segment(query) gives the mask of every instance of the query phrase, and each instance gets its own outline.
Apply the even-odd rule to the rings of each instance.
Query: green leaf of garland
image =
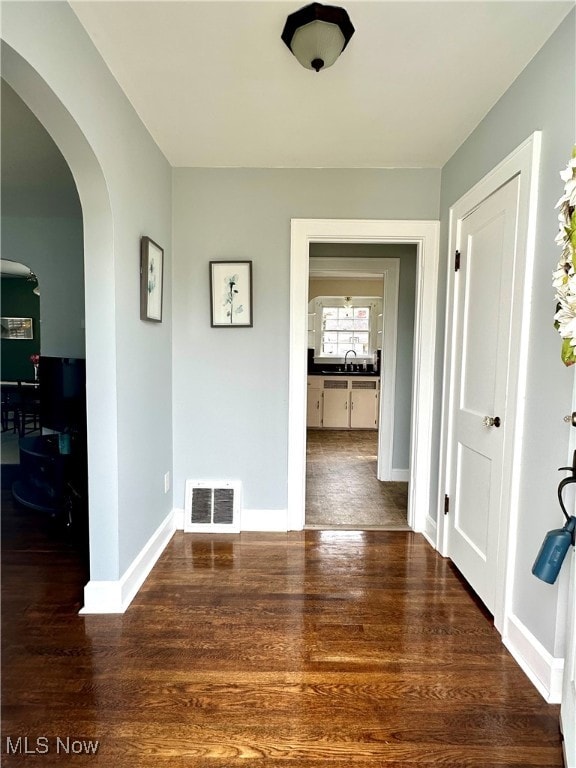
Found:
[[[566,366],[570,366],[576,364],[576,351],[574,347],[570,343],[570,339],[567,338],[562,340],[561,358],[563,362]]]
[[[561,245],[563,249],[563,258],[574,264],[576,260],[576,209],[571,208],[566,201],[560,210],[564,217],[563,229],[564,231],[564,243]],[[561,356],[563,362],[567,367],[576,364],[576,347],[572,346],[570,337],[562,339]],[[576,158],[576,146],[574,144],[571,155],[572,160]],[[554,321],[554,327],[560,331],[560,325],[558,321]],[[576,178],[576,168],[572,168],[572,178]]]

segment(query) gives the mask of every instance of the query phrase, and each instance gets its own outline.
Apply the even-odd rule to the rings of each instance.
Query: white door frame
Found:
[[[424,533],[436,548],[436,523],[430,514],[434,384],[434,367],[436,339],[437,286],[439,243],[439,221],[413,221],[310,219],[293,219],[291,223],[290,328],[288,454],[288,526],[290,530],[302,530],[305,522],[306,416],[308,273],[309,245],[314,242],[356,243],[415,244],[417,248],[417,272],[411,430],[410,480],[408,504],[408,524],[416,531]]]
[[[385,363],[381,368],[381,374],[378,416],[378,438],[377,479],[383,481],[395,480],[392,467],[394,431],[396,366],[397,323],[399,292],[400,262],[399,257],[355,258],[332,257],[312,257],[309,267],[309,276],[354,277],[374,278],[378,277],[383,278],[382,359]],[[314,265],[319,262],[323,263],[320,269]]]
[[[560,722],[563,739],[564,760],[567,767],[576,766],[576,653],[575,649],[576,641],[576,554],[571,547],[564,568],[569,568],[568,609],[566,647],[561,703]]]
[[[576,553],[572,547],[570,549],[563,568],[569,570],[567,593],[567,613],[565,654],[561,700],[560,723],[563,736],[564,763],[567,767],[576,766]],[[571,430],[570,437],[570,454],[572,457],[576,446],[576,437],[575,430]],[[576,411],[576,374],[573,383],[572,412]],[[570,513],[576,515],[576,499]]]
[[[528,335],[521,330],[529,324],[534,255],[541,132],[535,132],[450,208],[448,264],[452,266],[455,251],[459,248],[461,221],[488,197],[514,177],[520,176],[518,204],[517,245],[514,268],[511,310],[510,345],[511,352],[506,391],[506,419],[504,424],[503,465],[501,500],[502,508],[509,510],[509,515],[501,515],[497,563],[494,625],[504,635],[505,619],[511,612],[512,587],[517,539],[517,517],[520,475],[518,462],[513,459],[521,454],[528,353]],[[443,513],[444,497],[451,485],[452,443],[455,400],[454,388],[455,374],[453,369],[455,278],[454,268],[449,268],[447,282],[445,347],[440,462],[440,484],[438,504],[438,540],[441,553],[448,556],[448,536],[449,526]]]

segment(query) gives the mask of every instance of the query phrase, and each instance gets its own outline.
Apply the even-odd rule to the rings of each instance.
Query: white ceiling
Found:
[[[357,31],[336,65],[318,74],[301,67],[280,38],[287,15],[308,2],[211,0],[102,2],[81,0],[70,4],[168,161],[174,166],[239,167],[442,167],[555,30],[574,3],[551,0],[462,2],[359,0],[342,1]]]

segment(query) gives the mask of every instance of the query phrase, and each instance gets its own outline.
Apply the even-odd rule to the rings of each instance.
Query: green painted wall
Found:
[[[33,293],[34,283],[18,278],[5,278],[0,280],[1,290],[1,317],[31,317],[33,321],[33,340],[9,339],[1,339],[1,375],[3,381],[32,380],[34,376],[34,370],[29,355],[40,353],[40,297]]]

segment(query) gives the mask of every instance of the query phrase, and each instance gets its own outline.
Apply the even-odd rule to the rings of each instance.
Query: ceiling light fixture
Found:
[[[317,72],[331,66],[346,47],[355,30],[346,11],[342,8],[334,6],[324,5],[315,2],[302,8],[288,16],[281,38],[302,65],[308,69],[313,69]]]

